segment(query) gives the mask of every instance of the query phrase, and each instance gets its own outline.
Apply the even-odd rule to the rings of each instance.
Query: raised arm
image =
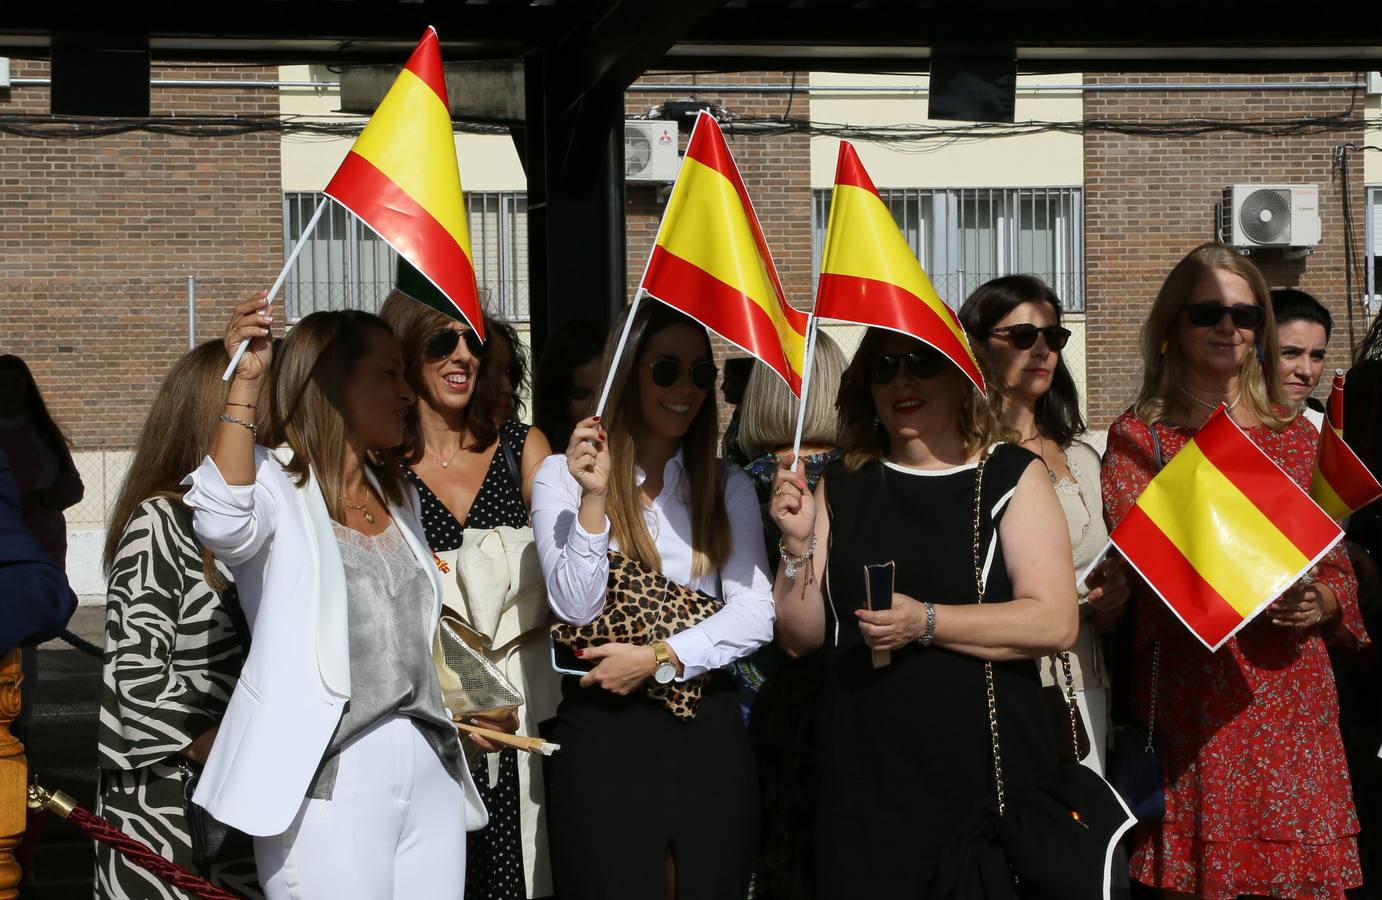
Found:
[[[532,497],[532,519],[539,558],[546,584],[549,604],[558,618],[572,624],[586,624],[598,617],[603,608],[608,572],[609,524],[601,508],[597,527],[592,530],[584,524],[591,511],[582,507],[583,489],[570,472],[568,456],[553,455],[543,461],[534,478]]]
[[[825,639],[824,599],[821,590],[830,539],[829,517],[826,513],[826,478],[820,478],[814,494],[807,491],[804,465],[798,464],[795,471],[783,459],[774,475],[774,489],[768,512],[780,529],[786,554],[794,558],[803,557],[812,546],[811,535],[815,536],[811,564],[797,570],[792,578],[787,576],[785,559],[779,563],[773,586],[777,642],[789,656],[798,657],[808,655],[821,647]]]

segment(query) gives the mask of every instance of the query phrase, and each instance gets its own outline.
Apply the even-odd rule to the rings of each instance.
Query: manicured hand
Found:
[[[268,371],[272,356],[271,326],[273,317],[268,314],[267,290],[250,296],[235,308],[228,324],[224,340],[228,357],[232,357],[242,341],[249,340],[250,344],[237,366],[235,377],[247,381],[260,380]]]
[[[582,687],[598,686],[617,695],[625,696],[640,688],[643,684],[656,670],[656,655],[652,647],[619,643],[609,643],[586,649],[577,654],[584,660],[599,662],[594,669],[583,676],[580,682]]]
[[[1324,602],[1320,589],[1314,582],[1303,584],[1297,583],[1290,588],[1269,607],[1268,612],[1274,625],[1297,630],[1306,630],[1320,624],[1324,618]]]
[[[569,471],[581,487],[583,496],[603,497],[607,487],[610,464],[606,435],[597,415],[580,421],[574,429],[566,450],[566,455]]]
[[[465,720],[468,724],[497,731],[513,734],[517,732],[519,725],[519,718],[516,711],[511,711],[499,717],[470,717]],[[482,736],[466,732],[461,733],[470,739],[479,750],[488,753],[498,752],[506,748]]]
[[[875,611],[863,609],[854,611],[865,642],[871,649],[889,651],[901,648],[921,638],[925,632],[925,608],[922,603],[903,593],[894,593],[891,609]]]
[[[815,528],[816,514],[813,496],[807,488],[804,464],[798,461],[794,467],[789,456],[782,456],[774,473],[772,495],[769,508],[771,517],[782,533],[784,544],[791,556],[799,556],[804,553]]]

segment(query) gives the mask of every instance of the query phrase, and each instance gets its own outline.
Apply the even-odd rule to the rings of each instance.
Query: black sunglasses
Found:
[[[1191,326],[1206,328],[1217,326],[1225,315],[1230,316],[1235,329],[1255,330],[1262,325],[1265,314],[1263,307],[1253,304],[1242,304],[1228,305],[1212,301],[1188,304],[1184,308]]]
[[[649,365],[654,383],[659,387],[666,388],[671,387],[677,383],[683,370],[688,370],[692,386],[699,390],[708,390],[714,386],[718,370],[712,361],[703,360],[684,366],[677,360],[669,358],[662,358],[652,361]]]
[[[460,340],[464,337],[468,351],[473,357],[481,357],[487,352],[487,347],[473,330],[468,329],[463,332],[450,328],[446,328],[438,331],[431,335],[424,344],[424,353],[429,359],[438,360],[449,357],[456,349]]]
[[[991,329],[990,335],[1005,336],[1016,349],[1023,350],[1031,349],[1036,343],[1038,336],[1044,337],[1047,347],[1054,352],[1062,350],[1072,335],[1071,331],[1063,327],[1055,325],[1041,327],[1028,323],[1023,323]]]
[[[879,385],[887,384],[895,378],[901,363],[905,362],[910,373],[918,379],[926,379],[934,377],[941,373],[948,361],[940,352],[930,348],[912,351],[904,355],[879,355],[870,362],[869,373],[873,383]]]

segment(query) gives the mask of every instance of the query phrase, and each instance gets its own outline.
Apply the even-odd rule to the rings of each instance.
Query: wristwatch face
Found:
[[[676,673],[676,668],[672,663],[668,662],[659,665],[655,671],[654,676],[655,682],[659,684],[668,684],[674,680]]]

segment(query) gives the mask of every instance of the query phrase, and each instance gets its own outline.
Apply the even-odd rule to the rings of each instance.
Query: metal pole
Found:
[[[191,350],[195,348],[195,306],[196,276],[192,274],[187,275],[188,327],[188,349]]]

